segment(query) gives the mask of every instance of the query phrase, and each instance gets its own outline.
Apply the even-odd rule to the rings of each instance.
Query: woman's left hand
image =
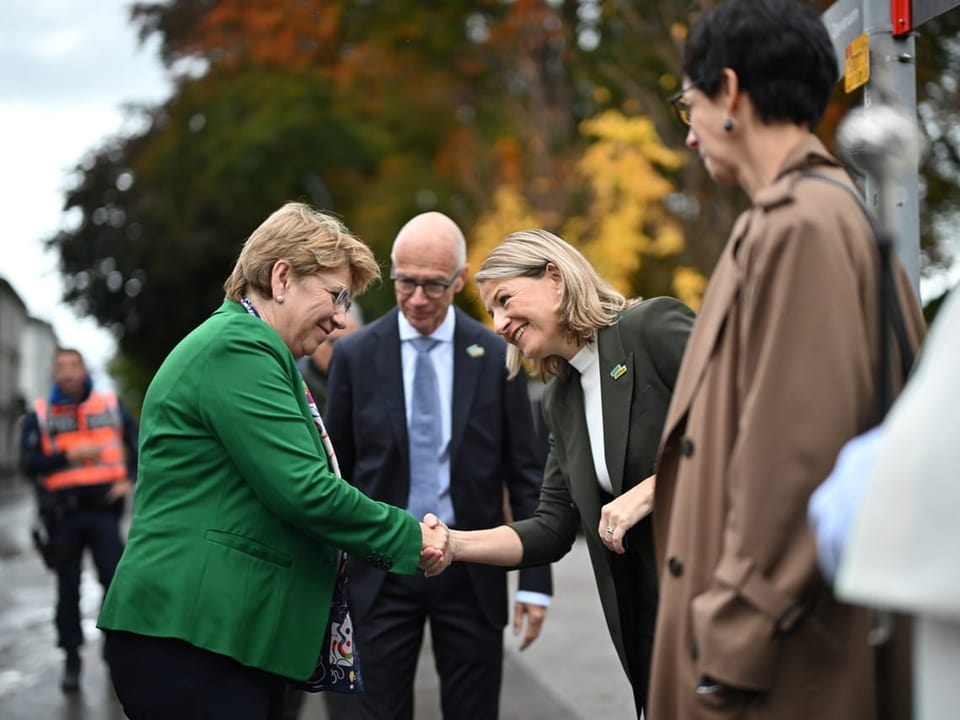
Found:
[[[602,507],[598,530],[601,542],[612,551],[622,555],[625,551],[623,540],[627,532],[642,519],[652,512],[654,498],[655,476],[651,475],[622,495]]]

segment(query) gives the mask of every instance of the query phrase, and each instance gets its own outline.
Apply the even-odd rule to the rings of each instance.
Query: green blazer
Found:
[[[659,440],[681,360],[694,317],[689,308],[672,298],[660,297],[644,301],[625,310],[615,325],[600,329],[597,339],[600,366],[601,396],[606,463],[615,496],[619,496],[653,473]],[[552,436],[538,510],[533,518],[511,524],[520,536],[523,547],[523,565],[555,562],[570,550],[579,526],[584,532],[609,633],[629,678],[616,589],[619,579],[612,563],[613,555],[600,541],[598,534],[601,507],[606,501],[599,486],[592,458],[579,373],[573,367],[568,378],[551,380],[544,393],[544,415]],[[653,550],[649,517],[628,534],[629,550],[641,553],[652,568]],[[648,587],[643,588],[647,605],[655,608],[657,590],[654,572]],[[625,372],[613,372],[619,366],[626,368]],[[652,634],[654,617],[648,623]]]
[[[339,548],[383,569],[412,575],[417,570],[422,538],[417,520],[403,510],[371,500],[332,472],[305,398],[302,379],[293,356],[272,328],[232,300],[227,302],[175,347],[159,370],[146,393],[141,420],[139,476],[128,543],[105,598],[98,624],[102,628],[180,639],[251,666],[293,679],[308,679],[314,668],[328,618]]]

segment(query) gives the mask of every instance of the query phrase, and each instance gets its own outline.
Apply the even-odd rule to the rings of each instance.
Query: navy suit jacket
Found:
[[[530,518],[537,508],[543,472],[524,374],[507,380],[504,340],[456,308],[452,413],[450,489],[458,528],[470,530],[494,527],[504,523],[503,489],[506,485],[514,519]],[[377,320],[337,342],[330,367],[326,421],[344,478],[370,497],[405,508],[409,490],[409,454],[398,320],[396,307]],[[487,622],[503,627],[507,621],[506,570],[496,567],[468,563],[469,575]],[[385,574],[353,558],[350,573],[350,592],[353,614],[360,621],[374,602]],[[519,589],[549,594],[553,591],[549,565],[521,569]],[[484,350],[467,352],[473,346]]]

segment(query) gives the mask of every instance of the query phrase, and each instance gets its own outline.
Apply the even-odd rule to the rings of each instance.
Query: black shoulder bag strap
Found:
[[[827,182],[841,188],[853,197],[861,209],[870,225],[879,251],[880,267],[878,286],[879,292],[881,332],[881,346],[879,360],[879,415],[878,422],[882,421],[893,402],[894,396],[891,380],[889,348],[885,335],[888,320],[892,325],[899,352],[904,382],[906,382],[914,362],[914,355],[907,333],[902,311],[896,289],[891,258],[892,242],[889,234],[880,228],[873,214],[866,205],[862,197],[853,189],[844,183],[831,177],[811,171],[805,171],[802,176]]]
[[[880,345],[878,363],[878,423],[882,422],[893,402],[894,395],[890,367],[890,347],[887,333],[888,323],[892,324],[899,350],[905,383],[914,362],[914,355],[910,345],[896,288],[891,257],[892,243],[890,235],[879,227],[872,214],[859,194],[847,185],[831,177],[807,170],[803,176],[828,182],[842,188],[855,198],[869,222],[878,248],[880,261],[878,284]],[[871,608],[871,628],[868,639],[874,650],[875,700],[878,720],[891,720],[898,716],[898,694],[892,690],[891,679],[899,672],[892,644],[900,646],[909,641],[909,634],[901,620],[888,611]]]

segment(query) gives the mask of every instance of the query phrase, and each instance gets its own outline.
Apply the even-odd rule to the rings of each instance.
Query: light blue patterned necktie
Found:
[[[439,502],[439,462],[441,447],[441,419],[438,381],[434,365],[429,353],[440,341],[429,337],[421,336],[410,340],[417,352],[412,389],[411,412],[408,430],[410,457],[410,491],[407,508],[420,521],[427,512],[437,513]]]

